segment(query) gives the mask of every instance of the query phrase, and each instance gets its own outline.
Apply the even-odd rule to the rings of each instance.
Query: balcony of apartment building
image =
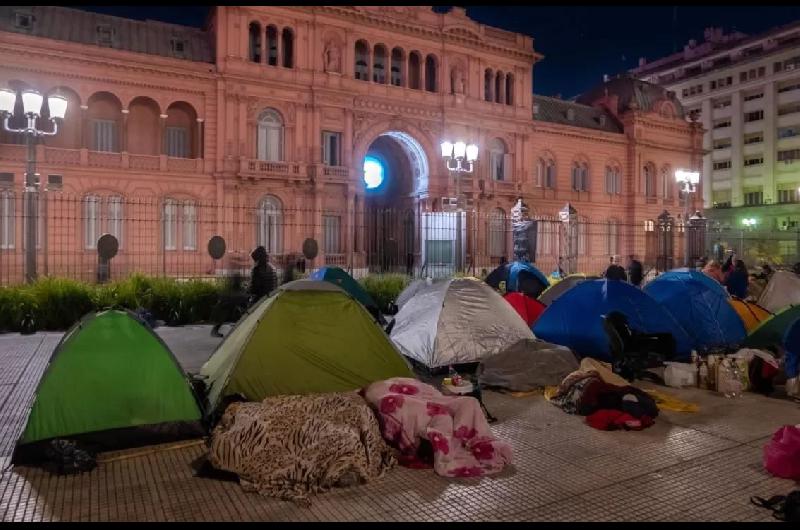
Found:
[[[742,154],[745,156],[754,155],[762,153],[764,148],[764,135],[762,130],[757,132],[744,135],[742,143]]]
[[[780,127],[776,130],[776,140],[777,138],[776,146],[778,150],[783,151],[800,148],[800,124],[792,126]]]
[[[163,110],[152,98],[136,96],[125,109],[119,98],[108,92],[94,93],[83,106],[76,93],[62,87],[57,90],[69,100],[66,115],[55,136],[45,138],[37,147],[39,163],[60,167],[106,168],[153,172],[177,172],[192,173],[203,172],[203,124],[192,105],[181,101],[173,103]],[[22,136],[2,132],[0,136],[0,160],[23,163],[27,158]],[[23,113],[17,112],[10,125],[17,127],[24,124],[15,122]],[[46,118],[47,109],[42,112]]]
[[[780,106],[795,103],[800,103],[800,78],[782,82],[776,87],[777,93],[777,104]]]
[[[748,179],[758,179],[760,185],[760,180],[764,172],[764,161],[763,154],[757,154],[755,155],[745,156],[743,162],[742,176],[745,180],[746,185]]]
[[[715,139],[712,146],[711,157],[714,162],[725,160],[730,160],[732,155],[731,146],[732,148],[732,141],[730,137]]]
[[[764,110],[753,110],[743,113],[743,132],[745,135],[758,133],[763,131],[764,123]]]
[[[711,126],[712,140],[715,141],[731,137],[732,132],[731,127],[731,118],[723,118],[725,119],[714,120]]]
[[[758,111],[764,108],[764,89],[756,89],[758,90],[744,93],[742,99],[742,110],[744,114]]]
[[[732,117],[732,106],[731,97],[730,96],[723,98],[719,98],[712,101],[712,120],[716,121]]]
[[[778,106],[777,113],[777,125],[779,128],[793,125],[800,125],[800,102],[796,103],[789,103]]]

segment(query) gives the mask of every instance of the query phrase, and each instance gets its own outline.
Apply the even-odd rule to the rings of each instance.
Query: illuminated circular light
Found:
[[[384,168],[381,162],[377,159],[373,157],[366,157],[364,164],[364,179],[367,189],[373,189],[378,187],[384,182]]]

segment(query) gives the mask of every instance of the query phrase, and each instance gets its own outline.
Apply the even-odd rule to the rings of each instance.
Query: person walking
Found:
[[[733,268],[726,277],[725,284],[726,288],[731,295],[742,299],[746,298],[749,280],[748,270],[742,260],[736,260]]]
[[[276,272],[270,264],[268,255],[264,246],[258,246],[251,254],[251,258],[254,260],[255,264],[251,271],[250,294],[250,305],[253,305],[265,296],[269,295],[277,286],[277,279]]]
[[[617,264],[614,256],[610,256],[609,265],[604,274],[605,279],[614,280],[627,281],[627,275],[624,268]]]
[[[634,255],[629,255],[628,272],[628,278],[631,284],[639,288],[643,280],[643,267],[641,262],[635,259]]]

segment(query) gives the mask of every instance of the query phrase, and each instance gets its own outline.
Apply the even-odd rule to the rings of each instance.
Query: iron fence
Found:
[[[429,211],[356,207],[347,211],[282,208],[279,204],[263,203],[258,209],[203,202],[95,195],[80,197],[50,192],[39,196],[37,230],[37,269],[39,276],[56,276],[91,282],[125,278],[133,273],[180,278],[213,278],[249,268],[249,254],[257,245],[264,245],[280,275],[290,267],[302,267],[307,272],[329,265],[342,267],[357,277],[370,273],[394,272],[416,277],[442,277],[459,273],[482,275],[503,262],[514,259],[514,223],[510,216],[480,211]],[[685,237],[689,237],[690,258],[713,257],[722,248],[734,248],[751,262],[763,258],[780,264],[797,262],[800,233],[723,231],[711,225],[679,226],[669,219],[627,224],[612,220],[589,220],[577,214],[574,218],[534,217],[529,235],[532,261],[547,275],[557,270],[598,274],[607,268],[610,256],[634,255],[650,270],[664,270],[684,264]],[[0,192],[0,284],[9,285],[24,282],[25,232],[28,225],[21,195]],[[106,265],[98,254],[98,240],[105,234],[114,235],[119,249]],[[214,235],[224,238],[226,250],[221,260],[210,257],[207,244]]]

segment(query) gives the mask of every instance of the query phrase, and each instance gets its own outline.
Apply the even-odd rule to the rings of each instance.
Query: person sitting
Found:
[[[627,275],[624,268],[617,264],[615,258],[612,256],[610,259],[609,265],[604,274],[604,277],[609,280],[616,280],[627,281]]]
[[[733,269],[728,275],[725,281],[725,285],[729,293],[733,296],[743,299],[747,296],[747,292],[749,279],[747,268],[742,260],[736,260]]]

